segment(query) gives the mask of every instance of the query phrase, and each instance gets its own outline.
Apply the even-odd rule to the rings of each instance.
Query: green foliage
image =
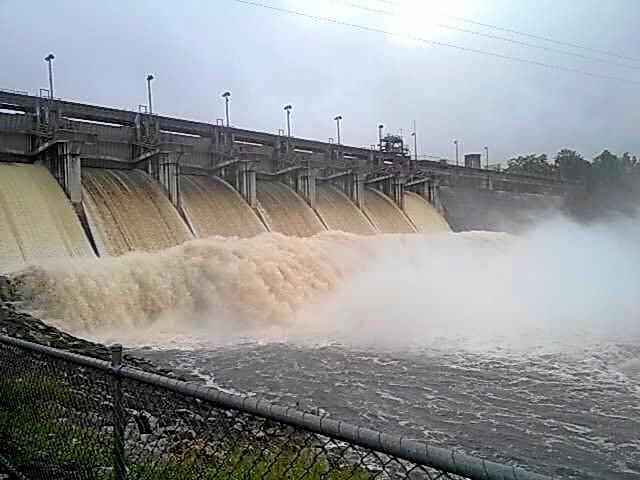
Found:
[[[37,470],[41,465],[67,472],[94,471],[112,464],[111,443],[110,438],[80,424],[79,408],[82,404],[81,398],[77,396],[61,381],[44,376],[30,374],[22,376],[0,378],[0,435],[6,444],[10,446],[12,463],[18,468],[24,471]]]
[[[284,449],[265,452],[250,452],[240,449],[236,449],[218,459],[203,459],[196,456],[178,461],[155,465],[145,465],[135,466],[130,469],[128,477],[133,480],[199,480],[220,479],[237,480],[289,480],[300,479],[317,480],[321,479],[334,480],[372,480],[375,476],[358,467],[348,466],[333,466],[329,464],[324,453],[319,453],[306,449],[296,452],[285,447]]]
[[[567,179],[579,181],[587,181],[590,179],[591,171],[591,165],[584,157],[574,150],[566,149],[562,149],[556,154],[555,161],[555,167],[561,177]]]
[[[113,478],[113,437],[100,431],[85,420],[100,406],[90,405],[90,401],[63,381],[43,375],[25,374],[14,376],[0,376],[0,440],[14,467],[23,472],[55,471],[65,476],[79,475],[83,477],[109,480]],[[371,480],[375,476],[358,466],[333,465],[325,452],[309,449],[296,449],[290,445],[275,444],[265,451],[254,448],[237,448],[211,456],[204,455],[202,448],[195,448],[182,455],[162,460],[149,458],[139,464],[128,466],[127,478],[134,480],[201,480],[213,479],[246,480],[315,479],[338,480]],[[193,445],[207,444],[196,439]]]
[[[538,155],[534,154],[524,156],[520,156],[510,159],[506,171],[510,173],[540,175],[549,176],[554,174],[554,166],[548,162],[546,154]]]
[[[623,164],[618,157],[607,150],[604,150],[601,154],[594,158],[592,168],[595,180],[604,183],[614,183],[620,180],[624,174],[624,168]]]

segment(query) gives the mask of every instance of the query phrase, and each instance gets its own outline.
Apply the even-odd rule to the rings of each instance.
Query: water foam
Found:
[[[98,339],[115,338],[128,344],[198,341],[216,344],[230,337],[324,341],[392,347],[435,345],[439,347],[495,349],[530,344],[534,348],[598,341],[606,337],[619,339],[640,338],[637,318],[640,313],[639,286],[640,249],[635,240],[639,233],[636,221],[587,228],[562,219],[545,223],[522,237],[490,232],[363,236],[329,231],[307,238],[288,237],[271,232],[247,239],[228,239],[217,237],[191,241],[177,247],[153,253],[132,253],[122,257],[71,261],[28,268],[13,276],[22,283],[32,308],[40,311],[47,320],[73,333]]]
[[[327,233],[311,238],[286,237],[275,233],[266,233],[250,239],[228,239],[217,237],[187,242],[180,246],[154,253],[132,253],[116,258],[102,258],[98,260],[47,264],[29,268],[16,275],[30,300],[32,308],[40,311],[49,321],[74,334],[91,335],[117,331],[125,335],[136,330],[144,334],[158,327],[165,329],[168,334],[187,334],[200,330],[215,335],[222,332],[247,328],[259,330],[291,322],[301,308],[331,292],[376,250],[360,237],[339,233]]]

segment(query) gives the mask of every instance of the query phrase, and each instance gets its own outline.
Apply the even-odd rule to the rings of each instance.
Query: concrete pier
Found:
[[[276,177],[291,185],[313,208],[317,198],[316,183],[327,181],[341,190],[360,210],[365,208],[365,187],[375,188],[391,198],[400,209],[404,209],[404,190],[408,189],[418,193],[437,208],[442,209],[438,194],[440,186],[472,188],[488,191],[505,191],[517,194],[532,193],[562,196],[581,188],[580,184],[563,181],[559,178],[508,174],[504,172],[455,166],[431,161],[413,161],[403,153],[395,153],[380,149],[354,147],[194,121],[60,100],[52,100],[21,94],[0,91],[0,109],[13,113],[0,112],[0,161],[27,162],[42,162],[51,170],[73,204],[82,204],[81,170],[83,166],[122,169],[142,169],[163,186],[174,205],[180,209],[180,174],[195,169],[200,173],[222,178],[235,188],[252,208],[256,208],[256,176]]]

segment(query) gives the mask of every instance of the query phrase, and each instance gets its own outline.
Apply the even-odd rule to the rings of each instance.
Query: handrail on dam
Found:
[[[191,146],[198,143],[199,137],[214,139],[221,133],[228,135],[233,145],[244,144],[267,150],[266,157],[271,157],[272,153],[269,149],[280,149],[285,138],[278,134],[241,128],[232,126],[228,127],[205,122],[154,114],[151,116],[157,124],[159,132],[180,143]],[[488,170],[448,164],[437,161],[423,159],[416,162],[419,168],[427,169],[444,177],[461,175],[474,178],[484,178],[489,176],[498,180],[507,180],[522,184],[574,187],[582,187],[581,182],[555,176],[549,176]],[[87,125],[76,125],[79,121],[94,122],[133,128],[138,124],[140,112],[83,103],[62,99],[56,99],[53,109],[59,113],[79,130],[87,130]],[[363,165],[369,163],[372,157],[382,160],[386,158],[383,151],[375,148],[353,146],[345,144],[337,145],[333,143],[315,139],[296,137],[286,137],[286,143],[293,145],[293,151],[303,155],[317,155],[326,158],[319,163],[326,166],[339,159],[332,157],[336,151],[340,153],[340,169],[347,169],[349,165],[347,158]],[[43,99],[20,91],[0,90],[0,108],[35,115]],[[104,139],[107,143],[111,140],[121,141],[121,138],[114,139],[115,132],[110,131]],[[132,161],[132,158],[123,158],[122,161]],[[185,135],[193,138],[185,139]],[[287,147],[283,151],[289,152]]]
[[[112,347],[112,362],[101,360],[5,336],[0,336],[0,434],[0,462],[15,473],[31,478],[48,478],[52,471],[66,471],[65,478],[207,478],[227,478],[239,474],[244,478],[345,478],[362,479],[385,478],[436,478],[486,480],[541,480],[548,478],[513,466],[502,465],[402,437],[372,430],[299,410],[143,371],[120,364],[122,347]]]

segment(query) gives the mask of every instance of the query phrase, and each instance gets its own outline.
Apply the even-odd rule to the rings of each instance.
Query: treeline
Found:
[[[609,184],[626,183],[631,180],[640,180],[640,160],[626,152],[620,156],[605,150],[590,161],[586,160],[581,154],[576,151],[568,149],[562,149],[556,154],[553,162],[549,161],[546,154],[534,154],[512,158],[508,162],[507,171],[513,173],[531,174],[560,177],[564,179],[580,181],[590,184],[596,183],[603,184]]]
[[[519,173],[554,176],[583,183],[584,187],[567,200],[566,207],[574,215],[585,219],[599,217],[613,212],[637,215],[640,208],[640,160],[627,152],[619,156],[606,149],[590,161],[574,150],[562,149],[555,156],[553,163],[549,161],[545,154],[534,154],[516,157],[509,160],[506,170],[513,173]]]

